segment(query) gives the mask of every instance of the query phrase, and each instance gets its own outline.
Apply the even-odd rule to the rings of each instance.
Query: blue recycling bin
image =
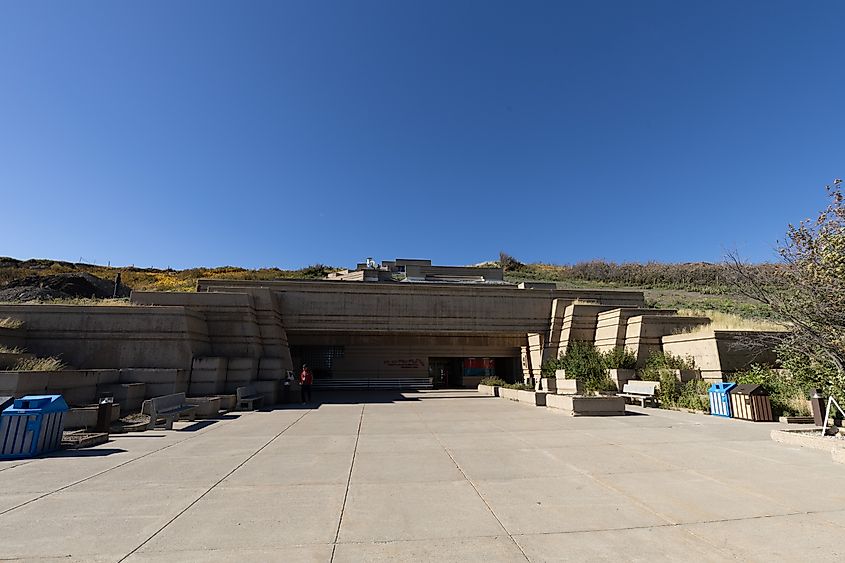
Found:
[[[717,382],[712,384],[709,389],[710,407],[710,411],[711,415],[729,418],[732,416],[731,411],[729,392],[737,384],[732,382]]]
[[[0,459],[11,459],[32,457],[58,449],[61,444],[65,415],[69,408],[61,395],[29,395],[16,400],[0,414]]]

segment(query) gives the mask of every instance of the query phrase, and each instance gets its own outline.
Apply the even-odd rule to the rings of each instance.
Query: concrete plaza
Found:
[[[0,462],[0,559],[80,561],[359,561],[382,560],[513,561],[577,560],[832,561],[845,557],[845,467],[831,462],[830,454],[772,443],[768,432],[779,425],[742,422],[654,409],[629,408],[634,414],[623,417],[571,418],[561,412],[479,395],[471,391],[433,391],[416,393],[346,394],[309,409],[298,407],[229,415],[219,421],[176,424],[177,430],[113,436],[112,442],[96,448],[33,460]]]

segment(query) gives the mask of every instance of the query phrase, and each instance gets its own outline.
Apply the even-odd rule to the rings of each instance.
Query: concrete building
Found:
[[[380,265],[374,262],[372,258],[368,258],[366,262],[357,264],[356,270],[343,270],[329,274],[327,279],[335,281],[394,282],[419,283],[483,283],[504,284],[504,268],[485,266],[448,266],[432,265],[431,260],[407,259],[398,259],[391,261],[383,261]]]
[[[139,393],[141,383],[150,397],[165,387],[195,395],[233,394],[238,387],[251,383],[274,399],[286,374],[307,362],[318,380],[339,385],[368,380],[429,380],[436,387],[474,387],[484,376],[496,376],[511,382],[540,377],[541,364],[562,354],[573,341],[593,342],[604,351],[622,345],[634,352],[641,364],[654,349],[692,356],[713,380],[749,364],[751,355],[728,344],[739,338],[719,331],[678,337],[683,332],[710,323],[708,318],[678,316],[672,310],[645,309],[643,292],[614,290],[565,290],[543,283],[506,284],[499,268],[432,266],[429,260],[398,260],[375,265],[372,261],[326,280],[249,281],[216,279],[199,279],[195,292],[133,292],[128,306],[0,305],[0,317],[15,317],[25,322],[21,329],[0,331],[0,345],[25,348],[38,356],[57,356],[77,372],[78,396],[92,396],[103,386],[123,386],[122,392]],[[0,372],[0,388],[14,395],[25,379],[12,372]],[[45,390],[50,389],[55,378],[43,377]]]

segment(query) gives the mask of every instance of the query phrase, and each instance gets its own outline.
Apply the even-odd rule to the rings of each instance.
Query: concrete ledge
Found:
[[[611,396],[596,396],[554,395],[548,395],[546,398],[546,406],[563,410],[573,416],[614,416],[625,415],[625,405],[624,398]]]
[[[544,392],[516,390],[516,392],[518,401],[528,403],[537,406],[546,406],[546,397],[549,393]]]
[[[86,406],[69,409],[65,416],[65,429],[75,429],[90,428],[96,426],[99,405]],[[120,405],[113,402],[110,422],[116,421],[120,416]]]
[[[490,396],[494,396],[494,397],[498,396],[498,392],[499,388],[498,386],[491,386],[480,384],[477,387],[479,393]]]
[[[831,453],[833,461],[840,463],[845,463],[845,440],[832,437],[825,437],[821,436],[821,427],[814,430],[772,430],[770,434],[772,440],[784,444],[810,448]]]
[[[225,394],[217,396],[220,400],[220,410],[227,411],[231,411],[235,410],[237,403],[237,399],[236,395],[232,394]]]
[[[219,414],[221,402],[221,398],[218,396],[213,396],[209,397],[186,397],[186,403],[188,404],[197,406],[195,413],[197,418],[216,418]]]
[[[510,400],[517,401],[519,400],[518,395],[518,390],[504,387],[499,387],[499,397],[505,398]]]

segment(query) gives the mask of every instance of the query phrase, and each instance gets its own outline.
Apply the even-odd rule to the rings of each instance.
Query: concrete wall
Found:
[[[636,355],[639,367],[643,366],[651,351],[661,351],[663,337],[700,326],[710,324],[710,319],[705,317],[687,317],[660,315],[641,315],[629,318],[626,331],[625,347]]]
[[[595,303],[573,303],[566,307],[560,320],[560,336],[558,342],[549,342],[550,351],[547,356],[556,358],[565,353],[570,343],[579,341],[584,342],[594,342],[596,336],[597,318],[600,313],[608,310],[618,308],[613,305],[606,305]],[[553,327],[558,320],[553,318]]]
[[[98,393],[102,388],[118,382],[119,375],[117,370],[101,370],[32,371],[0,371],[0,395],[9,395],[17,397],[30,394],[62,394],[70,406],[88,405],[97,402]]]
[[[4,346],[10,348],[25,348],[26,330],[25,326],[18,328],[6,328],[0,327],[0,346]]]
[[[520,290],[513,286],[466,286],[442,284],[372,284],[337,281],[275,281],[199,280],[198,291],[240,291],[266,287],[279,295],[285,327],[289,334],[326,331],[386,333],[487,334],[505,333],[519,336],[532,332],[545,334],[548,330],[552,301],[558,299],[573,301],[579,298],[594,298],[600,303],[617,306],[642,306],[643,292],[620,291]]]
[[[526,381],[531,380],[535,381],[541,377],[541,370],[544,359],[544,352],[545,346],[544,335],[537,333],[529,333],[527,336],[527,345],[521,348],[521,353],[523,376]]]
[[[68,305],[0,305],[0,317],[11,316],[25,320],[27,328],[26,349],[39,356],[58,356],[69,365],[83,369],[135,367],[165,367],[189,369],[193,357],[209,355],[210,347],[205,321],[201,314],[181,307],[82,306]]]
[[[245,293],[199,293],[177,292],[145,292],[133,291],[130,300],[133,304],[146,305],[181,306],[202,314],[205,318],[212,354],[216,356],[236,356],[259,357],[263,355],[261,336],[252,296]]]
[[[721,381],[728,375],[739,370],[747,369],[752,363],[774,364],[777,358],[770,345],[761,343],[759,336],[771,336],[777,333],[770,333],[750,331],[720,331],[716,330],[686,334],[667,335],[662,338],[662,345],[665,352],[681,356],[692,356],[704,379],[715,381]]]
[[[616,347],[623,347],[625,343],[628,320],[632,317],[644,315],[655,316],[670,316],[678,314],[676,310],[668,309],[622,308],[618,308],[601,312],[597,315],[595,335],[595,342],[596,348],[603,352],[611,350]]]

